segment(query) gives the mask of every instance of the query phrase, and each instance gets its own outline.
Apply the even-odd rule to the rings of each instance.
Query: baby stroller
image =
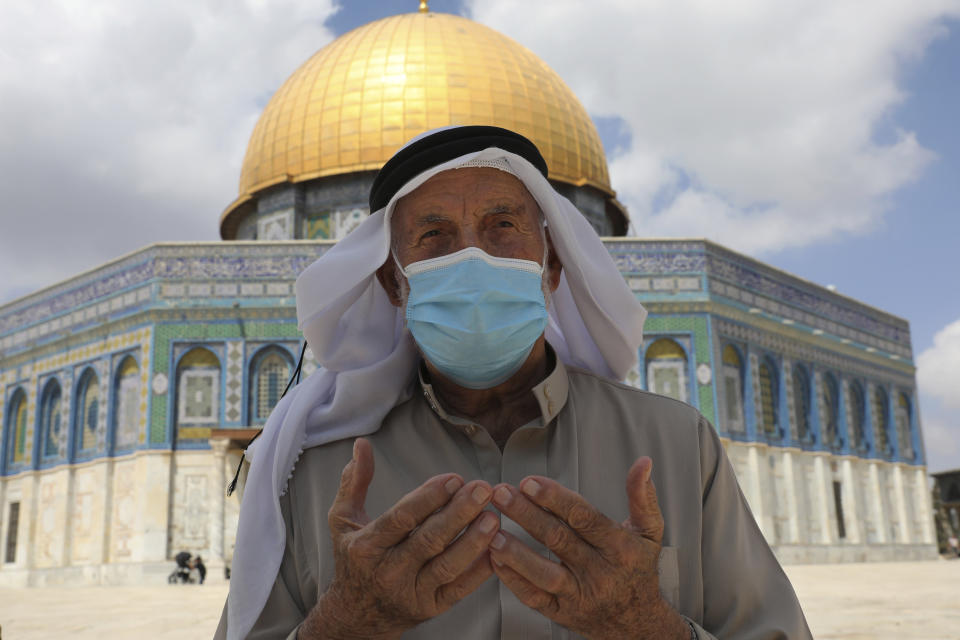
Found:
[[[191,554],[185,551],[181,551],[174,558],[176,562],[177,566],[173,572],[168,577],[168,584],[178,584],[176,583],[186,584],[192,582],[191,575],[191,567],[190,562],[191,558]]]

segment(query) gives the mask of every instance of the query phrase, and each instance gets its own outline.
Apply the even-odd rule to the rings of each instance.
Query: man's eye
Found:
[[[440,231],[436,230],[430,230],[421,235],[420,239],[423,240],[428,238],[438,236]]]
[[[498,221],[497,226],[503,228],[512,228],[516,226],[511,222],[507,220],[502,220]]]

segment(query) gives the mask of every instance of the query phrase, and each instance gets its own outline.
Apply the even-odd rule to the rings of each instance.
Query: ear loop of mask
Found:
[[[544,249],[541,267],[541,287],[544,298],[545,308],[550,309],[551,296],[552,292],[550,288],[550,283],[548,282],[549,274],[547,270],[549,255],[549,246],[546,234],[547,223],[544,216],[543,224],[540,227],[541,235]]]

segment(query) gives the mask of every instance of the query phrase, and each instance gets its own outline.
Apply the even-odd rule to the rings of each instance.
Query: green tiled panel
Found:
[[[168,397],[167,394],[157,395],[155,394],[152,398],[150,420],[150,444],[159,444],[165,441],[167,406]]]
[[[153,374],[162,373],[168,376],[170,386],[175,385],[174,372],[169,371],[171,340],[207,340],[214,342],[230,339],[251,339],[255,340],[270,339],[303,339],[295,323],[279,319],[274,321],[245,321],[242,326],[239,322],[204,322],[157,324],[155,329],[153,367]],[[165,442],[167,424],[168,394],[153,396],[150,415],[150,442],[156,444]]]
[[[702,363],[710,364],[710,344],[707,317],[703,315],[652,315],[647,318],[644,327],[645,332],[649,334],[662,333],[692,333],[693,337],[695,368]],[[710,422],[715,424],[715,411],[712,385],[701,385],[695,381],[698,390],[699,410]]]

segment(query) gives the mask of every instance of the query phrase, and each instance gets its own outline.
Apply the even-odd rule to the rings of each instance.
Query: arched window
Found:
[[[252,422],[261,423],[267,419],[270,413],[279,400],[292,371],[292,362],[279,348],[273,347],[263,351],[254,359],[251,369],[251,390],[250,394],[251,406],[250,414]]]
[[[854,449],[862,452],[866,450],[865,431],[865,408],[866,406],[863,388],[859,382],[853,381],[849,387],[849,395],[850,399],[848,417],[848,421],[851,441]]]
[[[677,399],[686,402],[687,396],[686,354],[681,346],[673,340],[666,338],[661,338],[650,345],[646,352],[645,360],[646,364],[648,387],[650,391]]]
[[[65,440],[66,430],[62,428],[62,409],[61,404],[62,394],[60,385],[56,379],[51,379],[44,389],[41,400],[40,425],[40,432],[42,436],[42,446],[41,457],[47,459],[59,456],[61,452],[61,443]]]
[[[113,414],[115,447],[121,449],[130,448],[137,444],[139,435],[141,383],[139,366],[133,356],[127,356],[123,360],[117,370],[114,391],[114,401]]]
[[[813,437],[811,426],[811,388],[810,379],[804,367],[798,364],[793,367],[792,374],[794,422],[796,426],[798,439],[802,442],[813,442]]]
[[[178,366],[177,409],[178,426],[193,425],[201,426],[216,423],[218,419],[219,401],[219,384],[220,364],[218,358],[210,351],[200,346],[188,352],[180,361]]]
[[[743,368],[740,356],[736,348],[727,343],[722,352],[723,391],[726,408],[726,421],[729,432],[745,432],[743,404],[743,386],[742,382]]]
[[[26,395],[23,390],[18,388],[11,397],[7,418],[7,465],[18,465],[28,461],[28,455],[26,449],[27,412],[27,402]]]
[[[78,446],[78,450],[84,452],[93,451],[97,445],[97,431],[100,402],[100,388],[98,376],[89,368],[82,374],[78,388],[75,417],[75,436]]]
[[[764,434],[777,435],[779,430],[778,411],[777,402],[779,395],[779,388],[775,365],[770,359],[765,358],[760,361],[758,375],[759,379],[762,425]]]
[[[912,436],[910,423],[911,407],[910,399],[906,393],[900,392],[897,398],[897,405],[895,411],[895,422],[898,445],[901,457],[907,460],[913,460],[915,456],[912,444]]]
[[[874,432],[876,447],[876,453],[883,456],[889,455],[891,450],[889,436],[889,424],[888,397],[886,392],[881,386],[875,386],[873,395],[872,412]]]
[[[834,375],[827,373],[822,377],[822,398],[825,420],[823,427],[823,442],[833,449],[842,449],[843,443],[839,431],[839,386]]]

